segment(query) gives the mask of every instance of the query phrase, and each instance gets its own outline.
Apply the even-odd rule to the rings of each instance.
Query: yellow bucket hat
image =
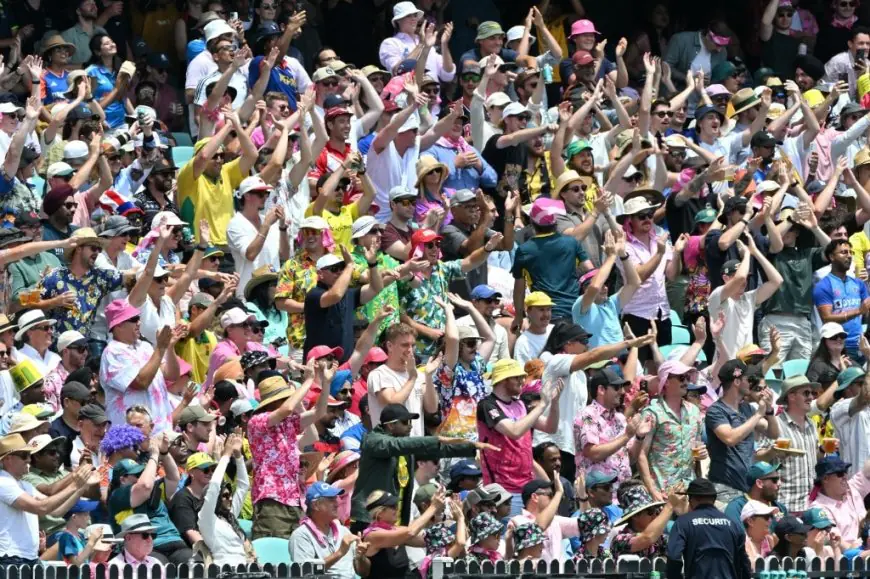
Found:
[[[491,374],[491,382],[493,386],[506,379],[514,377],[525,377],[526,373],[523,364],[518,361],[510,359],[503,359],[496,362],[493,366]]]

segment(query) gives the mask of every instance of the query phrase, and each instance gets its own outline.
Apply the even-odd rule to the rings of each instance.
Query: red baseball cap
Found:
[[[412,234],[411,243],[412,246],[417,246],[424,243],[428,243],[436,240],[440,240],[443,238],[431,229],[419,229]]]
[[[325,120],[330,120],[337,117],[346,115],[348,116],[352,116],[350,110],[344,107],[331,107],[326,111],[325,116]]]
[[[379,347],[372,347],[368,352],[364,360],[363,364],[374,363],[381,363],[387,361],[387,355],[383,349]]]
[[[306,362],[319,359],[329,355],[333,355],[339,359],[343,357],[343,349],[340,347],[331,348],[328,346],[323,345],[319,346],[316,346],[310,350],[306,358]]]
[[[594,60],[590,52],[583,50],[579,50],[574,53],[572,57],[572,61],[575,65],[584,66],[592,63]]]

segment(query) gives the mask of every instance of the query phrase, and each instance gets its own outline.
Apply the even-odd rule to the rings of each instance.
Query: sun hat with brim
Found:
[[[123,299],[118,299],[111,302],[105,309],[105,314],[107,321],[108,329],[111,330],[120,324],[140,315],[139,310]]]
[[[21,452],[31,453],[32,452],[23,438],[20,434],[15,433],[13,434],[9,434],[0,438],[0,459],[12,453]]]
[[[581,19],[572,23],[570,34],[570,38],[581,34],[585,34],[589,33],[594,34],[601,34],[596,29],[593,22],[587,19]]]
[[[230,27],[226,21],[222,19],[218,19],[210,22],[203,27],[204,37],[207,43],[220,36],[227,34],[235,34],[235,30],[231,27]]]
[[[639,188],[626,194],[622,202],[626,203],[634,198],[641,197],[646,198],[651,205],[662,206],[665,202],[665,198],[661,191],[650,188]]]
[[[0,314],[0,334],[5,333],[3,332],[14,330],[17,328],[17,324],[11,320],[6,314]]]
[[[500,535],[504,525],[491,514],[487,512],[481,512],[469,521],[470,533],[470,545],[476,545],[485,539],[496,534]]]
[[[426,175],[433,171],[439,170],[441,174],[441,184],[449,175],[449,170],[447,166],[439,161],[434,157],[430,155],[421,155],[416,165],[416,172],[417,176],[415,186],[419,187],[421,182]]]
[[[509,501],[512,500],[513,495],[506,490],[503,486],[498,483],[491,483],[484,486],[483,490],[490,495],[495,497],[494,501],[497,506]]]
[[[16,341],[21,341],[23,338],[26,332],[38,326],[43,325],[53,326],[57,323],[56,320],[47,318],[42,310],[37,309],[28,310],[18,318],[18,331],[16,332],[14,337]]]
[[[271,265],[264,265],[254,270],[251,279],[245,284],[244,293],[245,300],[251,300],[250,295],[255,288],[262,284],[278,280],[278,274]]]
[[[499,23],[494,21],[485,21],[478,24],[475,40],[477,42],[494,36],[505,35],[504,31]]]
[[[847,389],[856,379],[863,377],[866,373],[860,367],[852,366],[841,371],[837,376],[837,381],[838,385],[837,392]]]
[[[19,394],[29,388],[34,386],[42,381],[44,377],[40,370],[36,366],[33,361],[27,358],[24,358],[10,369],[9,372],[15,386],[16,390]]]
[[[90,536],[91,533],[97,529],[102,529],[103,534],[100,540],[94,548],[96,550],[111,550],[114,545],[123,541],[117,538],[111,526],[107,524],[93,524],[85,528],[84,536]]]
[[[116,535],[119,537],[124,537],[129,534],[144,533],[153,533],[157,532],[158,528],[152,524],[149,518],[146,514],[132,514],[120,522],[120,532]]]
[[[748,519],[755,516],[765,516],[773,514],[778,508],[774,505],[768,505],[760,501],[750,499],[743,507],[740,514],[740,518],[741,522],[745,522]]]
[[[67,440],[65,436],[53,437],[48,434],[43,434],[35,437],[28,441],[27,446],[31,453],[37,453],[54,444],[61,444]]]
[[[272,404],[283,400],[291,396],[295,389],[289,385],[283,377],[279,376],[270,376],[258,383],[258,389],[260,396],[260,404],[253,412],[261,412]]]
[[[506,379],[516,377],[524,378],[526,373],[522,362],[510,359],[501,359],[493,365],[491,373],[491,384],[494,386]]]
[[[528,522],[517,526],[513,532],[513,537],[516,551],[519,552],[545,543],[546,535],[543,529],[536,522]]]
[[[781,388],[781,392],[779,397],[777,403],[781,405],[785,403],[788,393],[793,390],[804,386],[808,386],[815,390],[821,387],[821,383],[810,381],[808,377],[804,375],[797,375],[786,379],[783,383]]]
[[[755,344],[749,344],[739,349],[736,354],[735,357],[747,363],[755,357],[759,356],[763,357],[767,355],[767,352]]]
[[[718,116],[721,122],[721,123],[725,123],[726,119],[725,115],[721,111],[716,108],[712,106],[703,106],[697,108],[695,112],[695,119],[696,125],[706,116],[710,114],[714,114]]]
[[[513,41],[522,39],[525,29],[525,27],[521,25],[517,25],[510,28],[506,31],[506,35],[505,44]],[[533,46],[536,42],[536,38],[530,34],[528,38],[529,38],[529,46]]]
[[[61,47],[65,47],[69,50],[71,56],[75,54],[76,50],[75,45],[68,42],[59,34],[53,34],[43,39],[40,48],[40,55],[44,56],[49,51],[55,48]]]
[[[624,210],[623,214],[616,217],[617,222],[622,223],[629,217],[636,214],[651,210],[657,209],[660,205],[656,204],[651,204],[647,198],[643,196],[639,196],[632,199],[624,204]]]
[[[458,328],[458,338],[460,341],[465,340],[480,340],[482,339],[476,327],[474,326],[467,326],[463,325]]]
[[[403,1],[397,3],[393,8],[393,15],[391,21],[394,25],[398,20],[415,14],[420,18],[424,17],[424,12],[417,7],[413,2],[407,1]]]
[[[365,506],[368,511],[372,510],[379,507],[396,507],[399,503],[399,498],[386,491],[376,499],[372,500],[367,500]]]
[[[22,412],[16,412],[11,415],[7,429],[8,434],[28,432],[48,423],[47,421],[37,419],[37,418],[30,414]]]
[[[91,246],[103,248],[107,245],[108,241],[106,239],[99,237],[95,230],[89,227],[83,227],[76,230],[71,234],[70,238],[77,240],[77,248],[84,246]],[[64,258],[66,261],[70,261],[72,254],[76,248],[66,248],[64,251]]]
[[[353,222],[351,229],[351,239],[358,239],[370,233],[374,229],[382,229],[383,227],[373,216],[367,215],[363,215]]]
[[[351,450],[346,450],[338,453],[334,456],[330,464],[329,473],[326,479],[326,482],[331,483],[342,470],[349,465],[359,461],[360,457],[360,454]]]
[[[575,182],[581,182],[581,176],[574,170],[569,170],[563,172],[557,179],[552,195],[553,198],[558,198],[561,192],[569,185]]]
[[[97,229],[97,235],[102,238],[112,238],[121,236],[128,233],[138,232],[139,228],[131,224],[127,218],[121,215],[110,215]]]
[[[502,107],[507,105],[512,102],[510,98],[506,93],[500,91],[491,94],[487,97],[484,103],[485,108],[498,107]]]
[[[617,526],[627,522],[636,515],[650,508],[667,504],[663,501],[654,501],[648,491],[641,485],[629,488],[621,497],[620,505],[623,510],[623,516],[613,524]]]
[[[829,529],[836,525],[835,523],[828,514],[825,508],[814,507],[807,510],[800,516],[803,523],[813,528],[820,529]]]
[[[731,100],[731,104],[734,110],[730,117],[734,117],[738,114],[761,104],[761,100],[751,88],[745,88],[737,91],[733,96]]]

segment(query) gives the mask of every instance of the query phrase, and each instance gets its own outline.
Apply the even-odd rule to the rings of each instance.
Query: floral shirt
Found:
[[[462,363],[457,363],[453,369],[442,364],[433,380],[440,397],[440,404],[442,416],[442,421],[438,432],[441,436],[462,438],[472,441],[477,441],[477,403],[487,395],[486,386],[484,382],[483,375],[486,369],[486,363],[478,353],[467,369]]]
[[[103,351],[100,368],[100,382],[104,387],[106,395],[106,413],[111,423],[118,424],[126,424],[126,410],[133,405],[141,405],[148,409],[153,421],[153,435],[172,430],[172,414],[173,410],[162,371],[158,370],[147,390],[137,390],[128,388],[140,371],[152,356],[154,349],[147,341],[139,340],[133,346],[116,340],[111,340]]]
[[[357,319],[369,322],[387,305],[392,306],[395,311],[383,321],[379,329],[379,335],[390,326],[400,321],[398,288],[396,284],[390,284],[379,293],[373,299],[356,310]],[[368,265],[362,247],[355,244],[351,253],[355,266],[355,276],[359,276],[368,271]],[[382,275],[389,269],[394,269],[401,265],[399,261],[384,252],[378,252],[378,267]]]
[[[181,264],[181,254],[169,250],[168,256],[161,253],[158,257],[158,265],[165,267],[169,265]],[[135,256],[136,260],[143,265],[146,264],[154,248],[153,244],[137,252]]]
[[[52,405],[55,412],[62,411],[60,393],[65,381],[69,374],[63,364],[59,362],[55,367],[44,379],[44,385],[43,389],[46,402]]]
[[[52,270],[38,285],[41,299],[50,299],[70,291],[76,293],[76,301],[71,308],[55,308],[46,314],[58,322],[55,332],[56,336],[65,331],[74,330],[87,335],[96,310],[105,295],[122,288],[123,275],[120,271],[97,268],[92,268],[81,278],[75,277],[66,266]]]
[[[651,559],[655,557],[665,557],[667,552],[667,535],[664,533],[647,549],[632,553],[630,541],[638,534],[627,524],[614,538],[611,544],[610,551],[613,558],[617,558],[621,555],[634,555]]]
[[[248,434],[253,460],[254,481],[251,491],[251,497],[254,504],[262,500],[271,499],[288,506],[301,506],[302,491],[300,478],[299,453],[296,441],[300,431],[300,414],[294,413],[272,428],[268,424],[269,412],[262,412],[253,415],[248,424]]]
[[[641,412],[644,418],[648,417],[652,418],[651,444],[648,454],[648,459],[653,476],[660,490],[666,490],[681,482],[687,485],[695,478],[693,466],[692,450],[694,446],[702,444],[702,431],[703,423],[700,411],[696,405],[683,401],[681,414],[678,418],[671,408],[660,398],[656,398]]]
[[[280,273],[276,290],[275,299],[286,298],[303,303],[308,292],[316,286],[317,280],[317,274],[314,260],[309,256],[307,251],[303,249],[285,263]],[[304,343],[305,335],[305,321],[303,312],[289,314],[287,330],[287,338],[290,345],[296,349],[301,349]]]
[[[412,286],[412,282],[401,281],[398,285],[400,302],[403,310],[415,321],[435,329],[444,329],[446,320],[443,310],[439,307],[434,307],[434,298],[439,297],[446,301],[448,288],[451,282],[465,278],[461,268],[461,259],[445,262],[439,261],[433,268],[429,277],[419,276],[420,285],[416,288]],[[420,334],[417,339],[416,350],[417,354],[425,358],[434,354],[437,348],[434,342]]]
[[[594,400],[584,408],[574,422],[574,429],[576,445],[577,468],[578,474],[582,468],[584,473],[593,466],[604,473],[617,475],[617,482],[622,482],[631,478],[631,472],[627,444],[600,462],[594,462],[582,454],[582,449],[588,445],[598,445],[615,439],[625,431],[626,425],[626,418],[622,413],[616,410],[607,410],[598,401]]]
[[[711,283],[708,277],[708,268],[703,253],[702,236],[690,236],[684,255],[684,262],[688,276],[688,281],[686,290],[685,307],[687,312],[698,314],[706,312],[708,308],[708,301],[711,290]]]

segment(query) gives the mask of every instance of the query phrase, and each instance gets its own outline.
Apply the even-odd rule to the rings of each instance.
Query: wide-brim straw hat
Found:
[[[441,174],[441,178],[440,183],[443,183],[449,175],[449,170],[447,166],[430,155],[422,155],[419,159],[416,165],[417,178],[415,187],[419,187],[424,176],[435,170],[440,170]]]

